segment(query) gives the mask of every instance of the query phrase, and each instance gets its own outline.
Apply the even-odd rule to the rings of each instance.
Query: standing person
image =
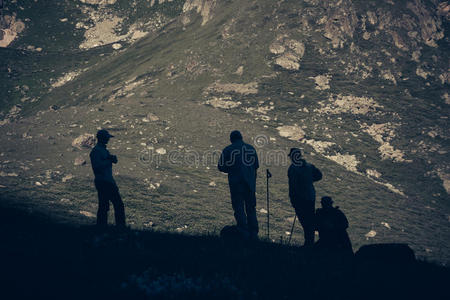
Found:
[[[326,196],[321,199],[322,208],[317,209],[316,214],[316,229],[319,233],[319,241],[316,243],[317,247],[322,248],[340,251],[353,255],[353,251],[350,239],[346,230],[349,224],[345,214],[340,210],[338,206],[333,207],[333,201],[331,197]]]
[[[302,157],[301,149],[291,147],[289,155],[292,162],[288,170],[289,186],[289,195],[291,203],[295,210],[297,216],[303,228],[304,234],[304,246],[312,246],[314,243],[314,226],[315,204],[315,199],[316,195],[313,183],[322,179],[322,172],[312,164],[306,162]]]
[[[257,239],[259,229],[256,214],[256,198],[255,194],[256,184],[257,170],[259,166],[258,156],[254,147],[244,142],[241,134],[238,130],[231,132],[230,137],[231,144],[223,149],[218,165],[220,171],[228,174],[228,179],[234,216],[236,220],[238,229],[244,237],[248,237],[252,239]]]
[[[107,226],[107,222],[109,207],[109,201],[111,201],[114,207],[115,221],[117,226],[125,227],[125,218],[124,205],[120,195],[119,190],[112,175],[112,163],[116,164],[118,161],[116,156],[110,154],[106,147],[106,146],[112,136],[107,130],[102,129],[97,132],[97,143],[90,153],[90,158],[92,167],[95,177],[94,183],[98,193],[98,200],[97,225],[100,226]]]

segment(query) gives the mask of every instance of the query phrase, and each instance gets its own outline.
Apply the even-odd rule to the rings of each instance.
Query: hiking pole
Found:
[[[272,175],[269,170],[270,169],[266,169],[266,189],[267,207],[267,238],[270,239],[270,227],[269,222],[270,218],[269,201],[269,178],[273,177],[272,176]]]
[[[290,244],[293,233],[294,228],[297,216],[295,214],[294,219],[290,233],[289,239],[288,241],[288,245]]]

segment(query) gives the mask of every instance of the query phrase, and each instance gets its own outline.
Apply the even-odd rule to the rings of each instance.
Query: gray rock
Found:
[[[95,139],[93,134],[90,134],[86,133],[82,135],[81,135],[72,141],[72,146],[81,150],[88,148],[93,148],[95,144]]]
[[[86,164],[86,160],[82,157],[76,157],[74,161],[74,165],[77,166],[82,166]]]

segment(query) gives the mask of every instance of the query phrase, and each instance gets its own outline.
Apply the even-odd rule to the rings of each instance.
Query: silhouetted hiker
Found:
[[[316,229],[319,233],[319,240],[316,244],[317,247],[322,248],[336,250],[340,250],[340,251],[353,254],[352,245],[346,230],[348,227],[348,221],[344,213],[340,210],[338,206],[333,207],[332,197],[322,197],[321,202],[322,208],[317,209],[316,214]]]
[[[110,154],[106,147],[109,140],[113,136],[103,129],[97,132],[97,143],[90,153],[91,164],[95,177],[95,185],[98,192],[98,197],[99,203],[97,215],[97,225],[106,226],[107,222],[109,207],[109,201],[111,201],[114,207],[115,221],[117,226],[125,227],[125,218],[124,205],[120,195],[119,190],[112,175],[112,163],[116,164],[118,161],[116,156]]]
[[[253,239],[257,239],[258,233],[258,224],[256,214],[256,199],[255,195],[257,171],[259,164],[257,153],[254,147],[244,142],[240,131],[233,131],[230,135],[231,144],[224,149],[219,160],[218,167],[220,171],[228,174],[228,179],[234,216],[236,220],[238,228],[244,237],[249,237]]]
[[[296,148],[291,148],[290,151],[289,156],[292,162],[288,170],[289,186],[289,195],[291,203],[295,210],[297,216],[303,228],[305,241],[304,246],[312,246],[314,243],[314,226],[315,204],[315,199],[316,195],[313,183],[322,179],[322,172],[313,165],[305,161],[302,157],[301,149]]]

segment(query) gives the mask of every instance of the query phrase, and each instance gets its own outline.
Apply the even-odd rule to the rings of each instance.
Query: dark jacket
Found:
[[[109,182],[115,184],[112,173],[112,161],[110,158],[111,155],[104,144],[97,143],[97,144],[92,150],[90,154],[90,158],[92,167],[96,181],[100,181]]]
[[[258,156],[254,147],[240,140],[235,142],[223,149],[218,165],[220,171],[228,174],[228,179],[230,187],[236,184],[246,183],[254,193],[256,189],[256,173],[259,166]]]
[[[316,196],[314,187],[312,182],[318,181],[322,179],[322,174],[320,170],[316,168],[313,164],[308,163],[304,160],[302,160],[297,164],[291,164],[288,170],[289,186],[289,196],[294,207],[299,204],[311,202],[315,202],[315,196]]]

